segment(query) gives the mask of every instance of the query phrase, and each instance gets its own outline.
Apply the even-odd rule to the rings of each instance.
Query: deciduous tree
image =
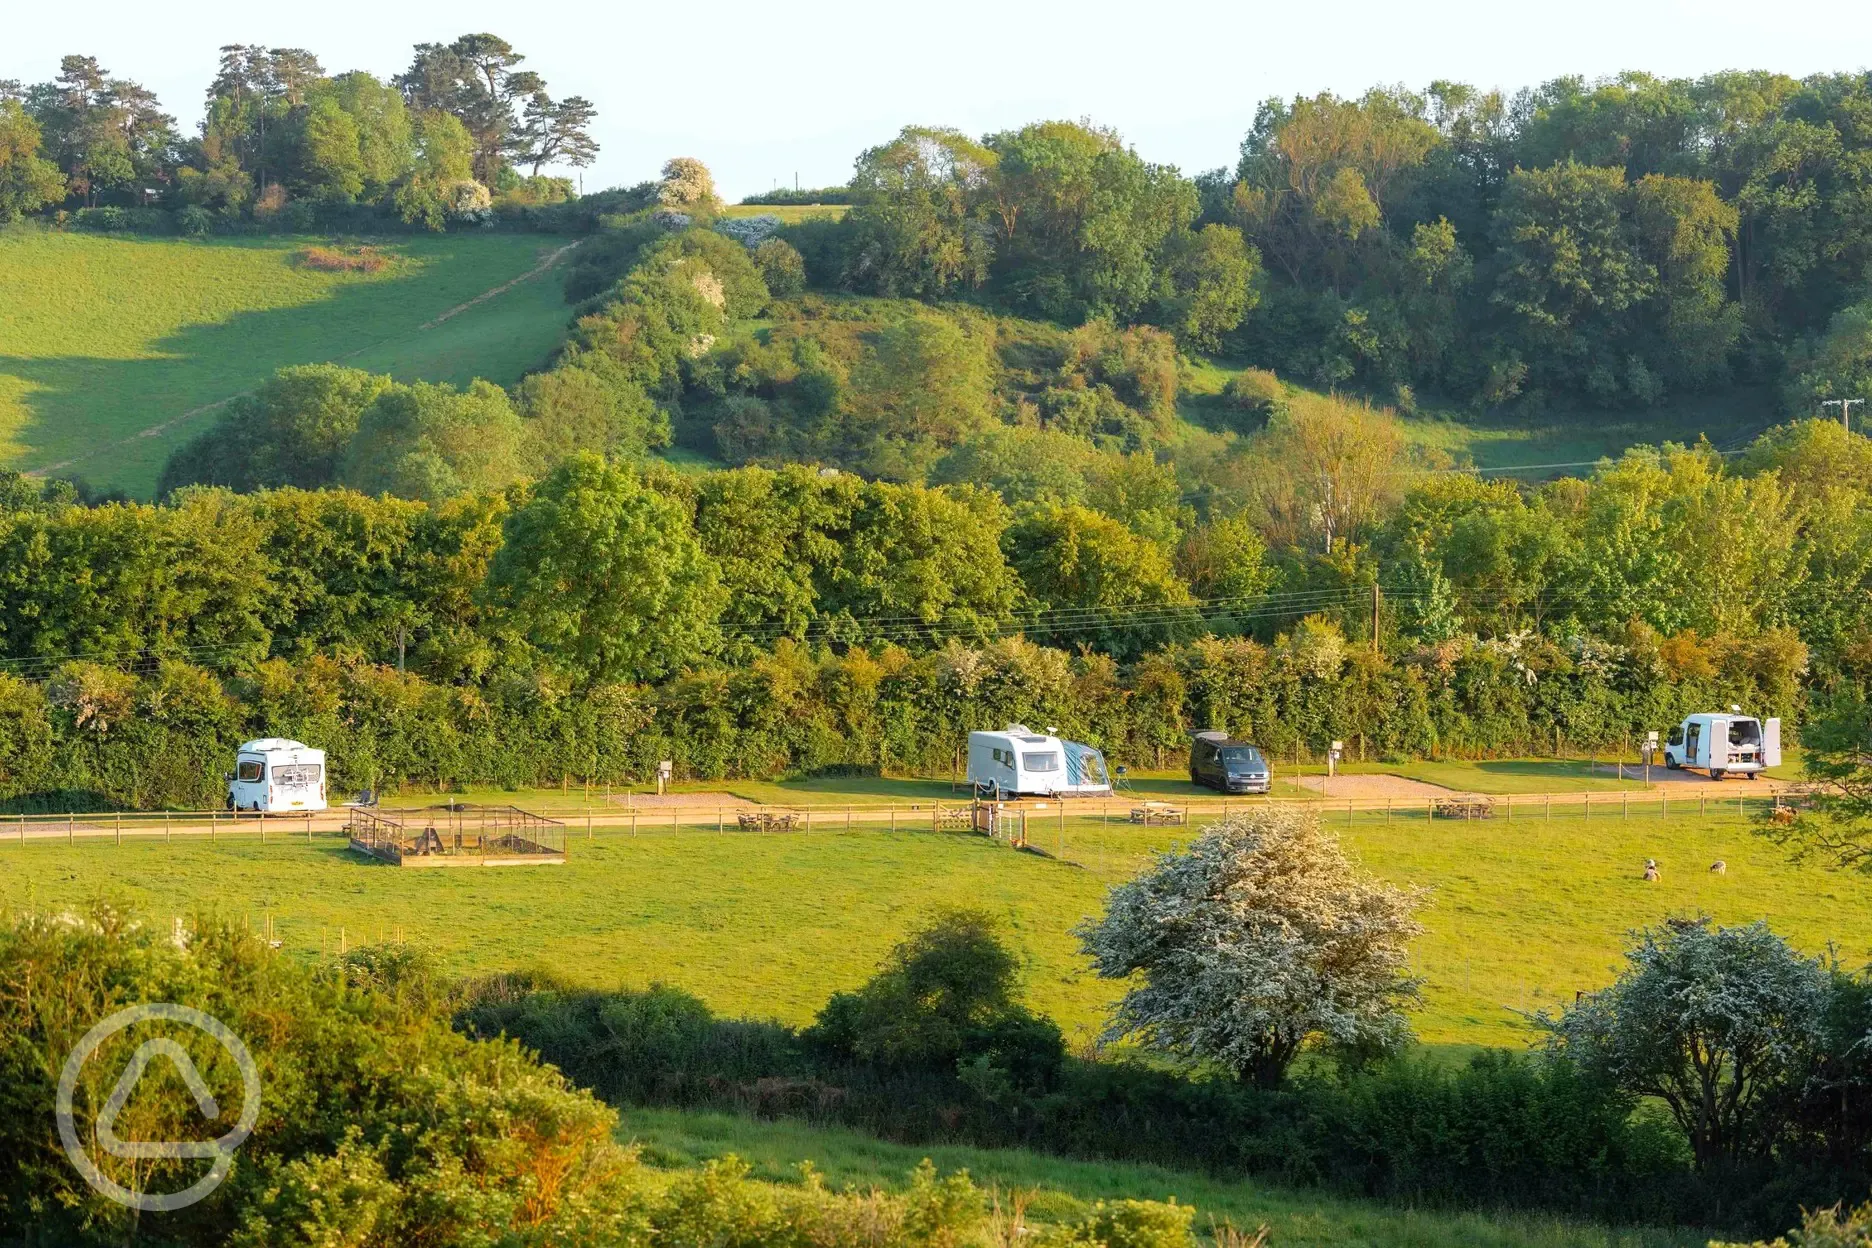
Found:
[[[1101,977],[1134,981],[1112,1016],[1106,1040],[1134,1037],[1154,1049],[1182,1059],[1216,1063],[1263,1088],[1279,1085],[1294,1059],[1310,1043],[1359,1052],[1395,1050],[1410,1038],[1404,1010],[1417,999],[1417,981],[1407,973],[1407,943],[1422,930],[1413,917],[1422,895],[1380,883],[1356,869],[1313,812],[1265,807],[1212,825],[1189,847],[1160,854],[1150,870],[1110,892],[1104,915],[1075,931]]]

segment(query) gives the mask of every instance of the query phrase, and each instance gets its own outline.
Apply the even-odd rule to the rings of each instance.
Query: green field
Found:
[[[1782,420],[1776,394],[1765,388],[1738,387],[1719,393],[1669,401],[1652,408],[1629,410],[1555,407],[1539,414],[1478,415],[1426,401],[1416,414],[1399,419],[1406,442],[1431,466],[1462,466],[1528,481],[1587,474],[1599,458],[1619,456],[1629,446],[1670,441],[1691,445],[1704,436],[1719,450],[1738,450],[1759,433]],[[1225,404],[1220,396],[1226,383],[1241,367],[1240,361],[1196,360],[1185,370],[1178,407],[1187,426],[1213,426]]]
[[[18,228],[0,231],[0,467],[79,475],[93,484],[147,496],[172,447],[209,425],[213,405],[256,386],[278,366],[335,360],[400,377],[464,383],[478,376],[506,384],[543,363],[563,335],[568,316],[556,272],[543,272],[442,320],[445,314],[535,270],[568,240],[534,235],[487,234],[400,238],[378,244],[395,262],[377,274],[317,272],[296,263],[306,246],[323,240],[272,238],[193,240],[112,237]]]
[[[1225,1180],[1149,1166],[1067,1160],[1024,1151],[953,1146],[911,1147],[883,1142],[853,1131],[818,1128],[791,1121],[766,1122],[719,1114],[633,1108],[625,1112],[618,1137],[638,1144],[648,1165],[681,1168],[733,1154],[751,1165],[753,1177],[775,1183],[798,1183],[798,1164],[809,1160],[832,1187],[901,1189],[907,1173],[927,1156],[944,1172],[965,1169],[1003,1211],[1018,1197],[1025,1200],[1027,1223],[1054,1223],[1081,1218],[1094,1200],[1171,1199],[1196,1208],[1195,1227],[1205,1233],[1222,1222],[1250,1231],[1265,1223],[1277,1248],[1343,1245],[1497,1248],[1702,1246],[1709,1237],[1686,1231],[1610,1230],[1537,1217],[1436,1213],[1288,1190],[1249,1180]]]
[[[722,217],[741,218],[768,215],[775,216],[790,225],[813,218],[841,219],[849,210],[849,205],[756,205],[739,204],[725,206],[721,211]]]
[[[462,973],[541,965],[598,987],[666,981],[694,991],[721,1012],[805,1022],[831,993],[864,981],[891,943],[937,906],[981,906],[1002,917],[1024,960],[1028,995],[1078,1042],[1091,1042],[1116,991],[1087,972],[1069,930],[1099,908],[1104,891],[1192,829],[1036,819],[1029,833],[1056,861],[965,834],[855,830],[828,816],[807,833],[780,835],[675,831],[644,818],[639,832],[574,829],[568,865],[509,869],[403,870],[361,862],[332,837],[201,840],[0,840],[0,907],[64,910],[108,894],[161,921],[207,909],[256,922],[270,914],[288,951],[310,958],[337,946],[401,933]],[[1818,952],[1831,940],[1849,965],[1872,958],[1872,880],[1790,863],[1743,819],[1675,803],[1669,820],[1607,800],[1590,816],[1523,808],[1514,820],[1426,821],[1421,811],[1387,821],[1384,810],[1330,816],[1358,857],[1383,877],[1433,889],[1413,961],[1427,983],[1417,1031],[1430,1045],[1523,1044],[1533,1037],[1521,1013],[1559,1005],[1611,978],[1627,931],[1671,916],[1707,912],[1728,923],[1764,918],[1803,948]],[[1646,857],[1660,861],[1662,882],[1641,881]]]

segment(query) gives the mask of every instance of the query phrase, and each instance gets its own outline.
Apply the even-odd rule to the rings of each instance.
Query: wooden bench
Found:
[[[1493,817],[1493,805],[1491,801],[1482,800],[1446,799],[1435,803],[1435,813],[1437,817],[1449,819],[1486,819]]]

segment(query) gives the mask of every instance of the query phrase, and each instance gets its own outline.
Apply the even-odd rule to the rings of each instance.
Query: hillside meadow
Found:
[[[508,384],[542,363],[561,340],[568,319],[554,257],[569,241],[552,236],[482,233],[396,239],[371,245],[391,262],[375,272],[320,270],[303,263],[306,250],[331,240],[273,237],[186,239],[101,236],[19,227],[0,231],[0,467],[76,475],[95,486],[148,495],[170,450],[207,426],[214,405],[249,390],[285,364],[338,361],[408,379],[465,383],[477,376]]]
[[[845,830],[836,817],[817,821],[814,832],[764,836],[737,832],[702,828],[574,831],[567,866],[419,871],[377,866],[352,855],[336,837],[144,840],[0,841],[0,907],[64,910],[107,895],[157,917],[217,911],[258,925],[269,918],[288,952],[311,959],[350,944],[403,935],[461,974],[541,966],[597,987],[671,982],[696,993],[718,1012],[806,1022],[830,994],[863,982],[892,944],[935,908],[981,906],[1001,918],[1025,961],[1027,993],[1080,1045],[1093,1042],[1116,988],[1087,973],[1070,929],[1099,908],[1104,891],[1195,830],[1082,820],[1034,822],[1031,836],[1044,855],[1016,852],[982,837],[924,831]],[[1764,919],[1806,951],[1822,952],[1831,941],[1849,966],[1872,960],[1872,915],[1865,878],[1792,863],[1734,813],[1697,815],[1688,803],[1667,819],[1606,804],[1594,811],[1464,822],[1371,812],[1330,818],[1357,856],[1381,877],[1430,889],[1413,958],[1426,987],[1415,1025],[1426,1044],[1521,1046],[1535,1037],[1524,1017],[1610,981],[1627,931],[1671,917],[1707,912],[1726,924]],[[1658,859],[1664,878],[1652,885],[1640,879],[1645,858]]]

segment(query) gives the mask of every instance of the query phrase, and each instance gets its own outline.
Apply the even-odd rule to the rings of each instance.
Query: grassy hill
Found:
[[[1070,929],[1099,908],[1104,891],[1193,830],[1083,819],[1034,825],[1035,842],[1066,862],[1013,852],[997,843],[965,835],[843,829],[835,813],[807,833],[766,837],[696,828],[675,832],[651,817],[636,836],[621,828],[575,838],[563,869],[410,871],[364,863],[333,839],[144,840],[10,841],[0,825],[0,910],[76,908],[107,895],[157,918],[206,911],[274,920],[288,951],[310,958],[337,945],[341,926],[352,944],[400,932],[460,973],[546,965],[597,987],[665,981],[698,993],[720,1012],[805,1022],[832,992],[862,983],[892,944],[936,906],[981,906],[1001,917],[1025,960],[1029,995],[1079,1042],[1093,1038],[1116,989],[1088,974]],[[1386,878],[1432,889],[1412,958],[1427,984],[1417,1032],[1435,1045],[1522,1044],[1533,1038],[1522,1013],[1557,1006],[1610,980],[1629,930],[1682,914],[1709,913],[1727,924],[1763,918],[1801,947],[1818,952],[1831,939],[1850,966],[1872,957],[1872,915],[1863,878],[1790,863],[1742,818],[1675,803],[1667,821],[1649,804],[1625,814],[1614,800],[1592,811],[1523,809],[1516,818],[1454,823],[1373,811],[1328,817],[1365,865]],[[1663,880],[1649,885],[1639,877],[1646,857],[1663,865]]]
[[[75,474],[96,485],[147,495],[170,449],[205,426],[215,404],[248,390],[281,365],[335,360],[409,379],[465,382],[477,376],[504,383],[541,364],[561,338],[568,316],[554,268],[569,240],[535,235],[456,235],[397,239],[378,245],[391,262],[377,272],[323,271],[303,264],[305,249],[321,240],[269,238],[192,240],[109,237],[21,228],[0,232],[0,467]]]

